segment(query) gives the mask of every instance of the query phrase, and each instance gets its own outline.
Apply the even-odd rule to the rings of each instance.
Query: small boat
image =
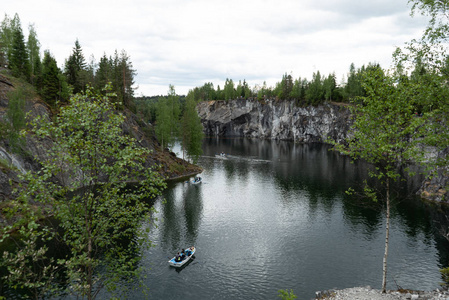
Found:
[[[216,159],[217,158],[226,159],[227,157],[227,155],[223,152],[219,153],[221,154],[215,154]]]
[[[177,261],[177,256],[174,257],[168,261],[171,267],[172,266],[177,268],[181,267],[187,263],[192,257],[195,253],[196,249],[193,245],[192,247],[186,249],[185,251],[185,255],[181,260]]]
[[[198,184],[202,182],[202,178],[200,177],[195,177],[193,181],[190,183],[194,184]]]

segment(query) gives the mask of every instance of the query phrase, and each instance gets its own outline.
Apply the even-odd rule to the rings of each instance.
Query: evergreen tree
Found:
[[[47,49],[44,53],[43,65],[42,78],[42,86],[41,95],[43,98],[49,105],[54,107],[59,99],[60,93],[60,72],[57,66],[57,62],[53,57]]]
[[[110,66],[112,66],[112,82],[113,88],[117,95],[117,101],[122,103],[122,105],[131,109],[131,110],[135,110],[134,103],[133,104],[134,92],[133,86],[134,84],[134,79],[136,72],[133,68],[132,63],[128,55],[125,50],[121,50],[120,55],[116,49],[113,56],[110,60]]]
[[[98,68],[95,74],[95,86],[99,89],[105,86],[108,82],[112,82],[113,75],[112,68],[112,63],[110,59],[104,54],[100,59],[100,61],[98,65]]]
[[[17,77],[21,77],[30,82],[31,74],[31,68],[27,48],[26,48],[24,36],[21,27],[14,31],[13,36],[13,41],[9,63],[9,67],[10,67],[12,71],[12,75]]]
[[[12,53],[14,37],[16,31],[21,30],[21,24],[20,19],[17,12],[11,20],[6,13],[4,19],[1,24],[0,33],[0,51],[2,54],[3,64],[6,65],[10,63]]]
[[[315,73],[313,73],[313,78],[311,82],[310,82],[306,91],[306,93],[305,97],[309,104],[315,105],[321,102],[324,98],[324,93],[323,84],[320,72],[318,71]]]
[[[75,45],[72,51],[72,53],[67,60],[65,66],[65,74],[67,78],[67,82],[73,87],[73,93],[78,93],[84,90],[85,86],[88,82],[86,76],[86,64],[82,49],[78,40],[75,41]]]
[[[245,79],[243,82],[243,97],[246,99],[250,98],[251,96],[252,98],[252,92],[250,88],[249,87],[249,86]]]

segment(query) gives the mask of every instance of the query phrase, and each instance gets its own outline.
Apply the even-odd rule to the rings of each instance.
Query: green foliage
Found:
[[[40,44],[37,38],[37,34],[35,30],[34,25],[29,25],[29,32],[27,44],[26,44],[28,52],[28,56],[30,64],[31,70],[31,78],[30,82],[34,85],[39,89],[41,86],[41,76],[42,68],[40,54]]]
[[[23,139],[20,135],[20,131],[24,128],[26,124],[25,115],[25,104],[27,100],[31,99],[32,95],[32,91],[30,87],[26,85],[22,85],[8,93],[8,102],[7,119],[10,126],[6,127],[8,134],[8,138],[11,150],[15,152],[21,152],[23,144]]]
[[[188,157],[192,159],[195,164],[202,153],[202,140],[204,136],[203,129],[200,118],[197,113],[196,108],[196,103],[192,97],[188,95],[185,107],[181,122],[182,124],[181,130],[182,142],[183,149],[186,151]]]
[[[279,297],[283,300],[290,300],[297,299],[297,297],[293,292],[293,290],[287,291],[289,290],[282,290],[282,289],[278,291],[278,297]]]
[[[72,51],[72,53],[67,60],[65,66],[65,74],[67,78],[67,82],[73,87],[73,92],[76,93],[83,91],[87,82],[84,75],[85,75],[86,64],[83,52],[80,44],[77,38],[75,45]]]
[[[14,38],[15,32],[19,30],[21,26],[20,19],[17,12],[12,19],[6,14],[4,19],[1,24],[0,31],[0,50],[2,53],[2,64],[6,65],[11,58]]]
[[[415,96],[414,90],[408,81],[399,81],[395,77],[387,75],[379,68],[371,68],[364,73],[362,84],[367,96],[356,99],[355,104],[352,108],[354,119],[351,136],[346,144],[337,144],[331,141],[337,150],[348,155],[353,159],[363,159],[374,166],[374,170],[369,173],[370,176],[376,178],[383,188],[382,197],[371,187],[365,183],[364,194],[374,201],[384,200],[386,211],[386,230],[385,251],[383,263],[383,275],[382,292],[386,291],[386,278],[389,230],[390,206],[390,182],[397,180],[401,177],[398,166],[411,158],[417,158],[420,151],[419,147],[411,141],[419,125],[414,115],[413,100]]]
[[[441,269],[440,268],[440,272],[442,276],[443,282],[440,284],[445,287],[449,287],[449,267]]]
[[[227,100],[235,99],[235,96],[234,83],[232,79],[226,79],[224,87],[224,99]]]
[[[13,38],[11,51],[9,61],[9,67],[11,68],[13,76],[22,78],[30,82],[31,74],[31,68],[28,55],[27,49],[25,43],[24,36],[20,25],[13,33]]]
[[[45,102],[47,102],[50,106],[55,107],[57,102],[63,99],[68,99],[66,98],[62,98],[60,93],[63,80],[61,73],[54,58],[47,49],[44,53],[42,76],[42,89],[40,93]]]
[[[180,111],[179,98],[176,94],[174,86],[170,84],[167,98],[160,98],[158,102],[157,113],[157,121],[155,131],[157,136],[161,142],[163,149],[165,146],[172,147],[175,140],[178,135],[179,129],[179,121]]]
[[[124,120],[124,116],[115,112],[108,96],[103,96],[88,88],[84,94],[78,94],[72,97],[68,105],[61,108],[54,121],[43,118],[37,118],[32,122],[33,132],[37,138],[53,138],[54,146],[49,154],[50,160],[40,161],[43,167],[38,173],[28,172],[23,179],[28,184],[19,188],[19,193],[15,207],[24,216],[3,232],[3,237],[13,228],[22,228],[51,212],[62,228],[61,234],[51,226],[40,224],[39,232],[46,231],[50,233],[45,239],[50,239],[59,234],[58,239],[70,250],[68,255],[50,264],[56,268],[60,268],[68,280],[68,293],[84,298],[93,299],[103,287],[114,291],[117,281],[138,275],[137,261],[141,258],[136,253],[140,248],[151,244],[141,228],[143,220],[149,222],[149,213],[152,209],[146,200],[156,197],[165,186],[162,178],[144,163],[150,150],[139,147],[131,137],[123,135],[121,125]],[[36,248],[32,252],[37,251],[42,259],[46,258],[46,249]],[[35,281],[45,284],[50,276],[45,274],[44,278]],[[13,255],[6,260],[13,265],[19,264],[12,261]],[[36,234],[32,234],[24,240],[34,238]],[[39,204],[34,209],[30,208],[33,203]],[[132,187],[126,183],[137,181]],[[24,251],[22,246],[17,251]]]

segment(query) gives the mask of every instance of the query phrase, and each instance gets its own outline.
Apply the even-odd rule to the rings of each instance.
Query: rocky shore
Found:
[[[442,299],[449,300],[449,292],[445,290],[425,291],[398,290],[392,291],[388,291],[384,294],[379,289],[373,289],[369,286],[365,287],[359,287],[349,288],[341,290],[331,290],[316,292],[316,296],[314,299],[330,299],[359,300],[411,300],[416,299],[425,300]]]

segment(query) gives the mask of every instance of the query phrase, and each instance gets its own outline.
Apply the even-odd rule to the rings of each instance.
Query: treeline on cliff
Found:
[[[356,103],[368,95],[367,91],[364,85],[365,78],[374,71],[380,70],[381,73],[385,73],[383,69],[378,63],[369,63],[358,68],[352,63],[345,79],[338,85],[335,73],[324,76],[318,71],[313,74],[311,80],[301,77],[295,78],[290,74],[285,73],[282,77],[280,81],[276,83],[274,87],[268,86],[265,81],[262,85],[249,86],[246,80],[239,80],[237,83],[231,79],[226,79],[222,89],[219,85],[215,88],[212,82],[207,82],[203,86],[197,87],[189,91],[188,95],[199,101],[216,100],[251,99],[256,99],[260,101],[271,99],[294,101],[299,106],[318,105],[328,101],[347,103]],[[428,81],[435,71],[432,66],[425,63],[423,57],[418,57],[411,62],[409,60],[407,68],[401,64],[397,64],[395,72],[398,76],[401,82],[408,82],[412,84],[422,81]],[[419,101],[413,101],[416,112],[420,114],[424,111],[428,110],[431,105],[435,108],[438,108],[442,102],[431,98],[420,98]],[[442,76],[449,77],[449,60],[445,57],[439,71]]]
[[[135,112],[133,83],[136,74],[129,56],[125,50],[115,50],[112,56],[103,55],[97,64],[92,54],[88,62],[85,58],[80,42],[76,40],[73,49],[66,59],[62,68],[60,68],[50,49],[45,49],[41,58],[41,46],[33,24],[28,26],[29,34],[26,41],[19,16],[16,13],[12,19],[6,14],[0,26],[0,67],[9,69],[12,76],[20,78],[33,85],[40,96],[54,109],[58,103],[67,103],[71,94],[75,94],[85,90],[88,85],[100,90],[108,83],[112,83],[111,90],[116,95],[112,100],[116,103],[122,103],[121,107],[127,107]]]
[[[246,80],[239,80],[237,84],[233,79],[226,79],[223,88],[218,85],[216,89],[211,82],[206,83],[202,86],[190,90],[188,94],[199,101],[214,100],[255,99],[262,101],[269,98],[275,98],[279,100],[291,100],[302,106],[313,105],[318,105],[326,101],[347,102],[358,97],[367,95],[362,85],[362,77],[367,71],[380,68],[380,64],[370,63],[357,69],[352,62],[347,77],[347,82],[338,84],[335,73],[323,76],[320,71],[314,72],[311,80],[301,77],[295,78],[290,74],[285,73],[282,77],[280,81],[276,83],[274,87],[269,86],[264,82],[253,87],[249,86]]]

